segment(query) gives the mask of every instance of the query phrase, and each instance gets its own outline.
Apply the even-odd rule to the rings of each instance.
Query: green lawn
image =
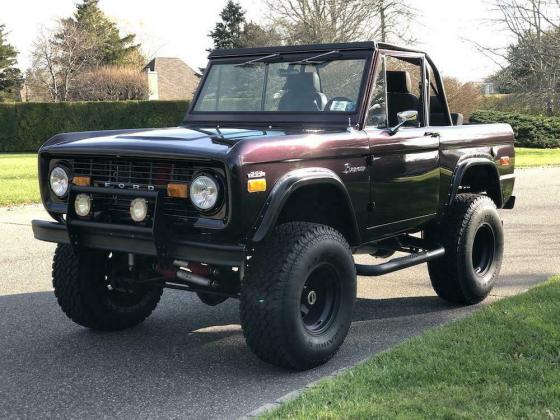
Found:
[[[35,203],[40,201],[38,188],[37,173],[37,158],[36,154],[0,154],[0,206],[5,206],[19,204]]]
[[[36,176],[37,172],[37,159],[35,154],[0,154],[0,202],[0,206],[4,206],[21,204],[36,203],[40,201]],[[516,148],[516,167],[551,166],[556,165],[560,165],[560,149],[538,149]]]
[[[430,331],[370,360],[334,379],[326,380],[278,410],[268,414],[264,418],[336,419],[391,418],[526,418],[551,419],[560,418],[560,276],[523,294],[497,302],[464,319]]]
[[[560,165],[560,148],[552,149],[542,149],[520,148],[516,148],[516,155],[515,164],[517,168],[527,167],[550,166],[556,166]]]

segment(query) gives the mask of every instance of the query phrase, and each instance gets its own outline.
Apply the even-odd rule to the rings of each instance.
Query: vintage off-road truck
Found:
[[[131,327],[145,320],[155,308],[165,287],[195,292],[205,304],[216,305],[231,297],[240,299],[241,324],[249,348],[264,361],[294,369],[307,369],[326,362],[339,349],[350,327],[358,275],[377,276],[426,262],[434,292],[447,301],[470,305],[482,301],[494,286],[502,261],[504,238],[498,208],[514,208],[514,154],[512,129],[506,125],[462,125],[462,115],[450,113],[441,77],[426,53],[384,44],[360,43],[222,50],[212,52],[202,81],[182,124],[175,128],[107,131],[57,134],[45,143],[39,153],[40,189],[44,206],[55,221],[32,221],[35,238],[58,243],[53,261],[53,284],[57,300],[67,316],[80,325],[99,330],[117,330]],[[369,254],[380,259],[376,265],[354,264],[354,254]]]

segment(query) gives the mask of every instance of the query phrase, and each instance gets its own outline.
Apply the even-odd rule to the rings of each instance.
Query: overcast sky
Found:
[[[204,67],[206,62],[206,49],[211,47],[211,41],[207,34],[213,27],[226,0],[101,0],[100,4],[103,10],[118,23],[121,30],[136,33],[147,54],[151,56],[175,56],[181,58],[193,67]],[[508,41],[504,34],[482,21],[488,17],[488,8],[486,0],[409,0],[421,13],[415,29],[420,48],[429,53],[444,74],[457,77],[464,81],[481,80],[496,69],[496,65],[476,51],[465,39],[474,39],[499,45]],[[43,26],[52,28],[58,18],[69,16],[74,10],[75,0],[0,0],[0,23],[4,23],[10,32],[9,39],[20,52],[18,65],[25,69],[30,63],[29,53],[37,31]],[[249,18],[258,22],[265,12],[259,0],[240,0]]]

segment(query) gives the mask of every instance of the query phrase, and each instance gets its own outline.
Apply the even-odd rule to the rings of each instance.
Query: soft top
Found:
[[[209,59],[216,58],[242,56],[249,56],[279,53],[295,53],[316,52],[335,50],[372,50],[376,49],[376,43],[372,41],[368,41],[364,42],[338,43],[304,45],[286,46],[263,47],[251,48],[223,49],[218,49],[211,51],[208,57]]]

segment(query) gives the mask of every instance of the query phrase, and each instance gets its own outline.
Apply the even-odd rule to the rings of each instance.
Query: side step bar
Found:
[[[441,257],[445,254],[445,249],[441,246],[432,250],[428,250],[415,253],[402,257],[395,258],[384,263],[376,265],[369,265],[355,264],[357,274],[363,276],[378,276],[386,274],[420,264]]]

